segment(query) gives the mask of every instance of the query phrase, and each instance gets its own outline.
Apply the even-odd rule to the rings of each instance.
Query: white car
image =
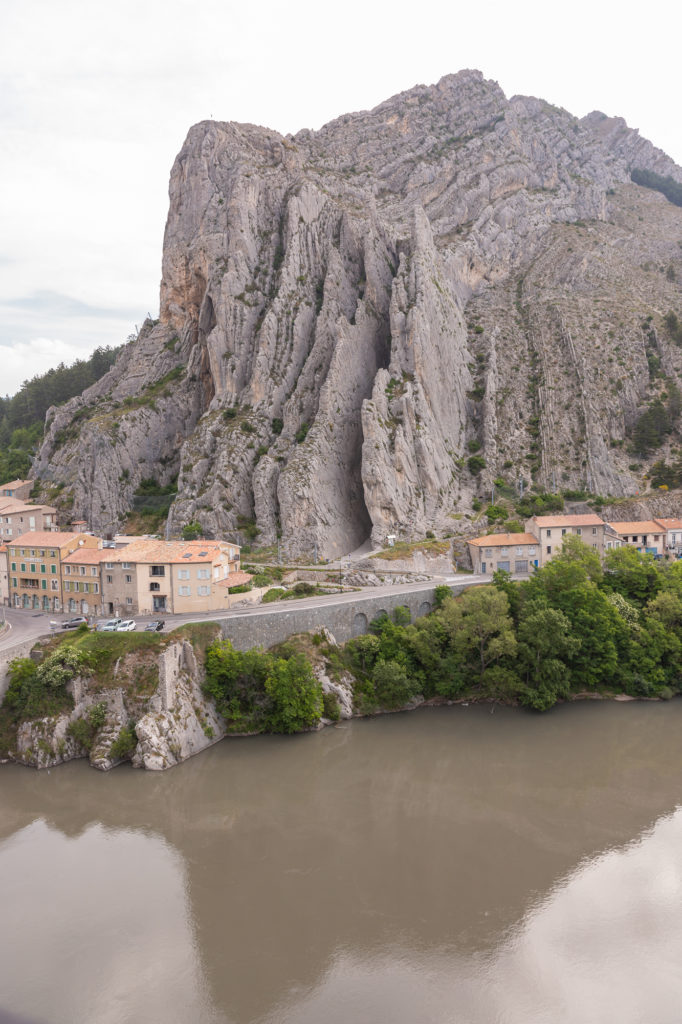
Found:
[[[136,628],[136,622],[133,620],[124,620],[116,627],[116,631],[134,631]]]
[[[122,620],[119,618],[113,618],[115,619],[110,619],[98,624],[96,628],[98,632],[99,631],[116,631],[119,627]]]

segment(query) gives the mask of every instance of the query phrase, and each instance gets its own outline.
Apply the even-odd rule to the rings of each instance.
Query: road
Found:
[[[298,609],[316,608],[355,602],[360,597],[376,598],[421,590],[430,585],[426,582],[368,587],[356,591],[289,600],[262,605],[245,605],[223,612],[219,611],[189,615],[165,615],[165,632],[190,622],[217,621],[234,617],[268,615],[290,611],[294,607]],[[0,610],[0,616],[3,611],[10,628],[0,636],[0,652],[31,639],[37,639],[51,632],[50,621],[65,621],[73,616],[36,612],[29,609],[5,609]],[[490,582],[489,577],[462,574],[443,577],[433,577],[432,585],[475,584]],[[139,628],[148,622],[159,618],[159,616],[135,616]]]

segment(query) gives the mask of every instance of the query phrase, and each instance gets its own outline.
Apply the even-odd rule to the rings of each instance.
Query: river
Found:
[[[80,761],[43,773],[13,765],[0,766],[0,1007],[8,1014],[43,1024],[498,1024],[680,1024],[682,1009],[682,699],[664,703],[576,703],[541,714],[489,706],[447,707],[353,721],[315,734],[226,740],[166,774],[147,773],[123,767],[102,775]]]

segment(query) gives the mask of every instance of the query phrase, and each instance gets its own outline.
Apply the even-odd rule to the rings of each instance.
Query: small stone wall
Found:
[[[388,595],[353,595],[353,599],[335,604],[308,608],[297,608],[293,600],[269,610],[238,618],[232,617],[221,621],[222,635],[230,640],[237,649],[244,650],[257,646],[267,647],[285,640],[292,635],[303,632],[315,632],[325,626],[340,643],[368,632],[370,622],[384,612],[391,615],[397,606],[408,606],[413,620],[431,611],[434,603],[435,586],[426,583],[422,589]],[[460,593],[470,585],[466,580],[450,587],[452,593]]]

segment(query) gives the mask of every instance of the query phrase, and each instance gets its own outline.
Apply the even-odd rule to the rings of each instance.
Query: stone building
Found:
[[[611,548],[619,547],[621,543],[618,533],[595,513],[586,514],[535,516],[526,521],[526,530],[535,537],[539,545],[539,561],[541,567],[558,553],[566,536],[578,536],[586,546],[596,549],[601,558]]]
[[[532,533],[502,533],[484,536],[468,541],[474,574],[491,575],[498,570],[503,570],[514,574],[527,573],[539,565],[539,541]]]
[[[0,541],[7,543],[17,539],[23,534],[36,531],[41,532],[58,530],[56,508],[50,506],[32,504],[9,497],[0,497]]]
[[[7,482],[0,485],[0,498],[5,498],[7,497],[22,501],[28,501],[34,484],[33,480],[17,480]]]
[[[133,541],[120,549],[105,549],[106,558],[102,562],[102,614],[127,616],[153,614],[160,615],[225,610],[229,605],[229,587],[250,581],[251,577],[240,570],[240,550],[237,545],[219,541],[165,541],[141,539]]]
[[[79,547],[61,561],[63,604],[64,610],[74,614],[91,615],[103,615],[102,598],[101,566],[104,560],[110,557],[111,552],[103,548]]]
[[[622,543],[634,547],[642,553],[648,553],[656,555],[661,555],[665,553],[667,533],[666,528],[658,521],[652,520],[650,521],[630,521],[618,522],[610,524],[619,537]]]
[[[61,564],[66,557],[79,548],[97,548],[101,542],[95,537],[85,534],[38,531],[24,534],[16,541],[8,545],[9,555],[9,580],[10,602],[13,607],[40,609],[47,611],[60,611],[63,607],[62,574]]]

